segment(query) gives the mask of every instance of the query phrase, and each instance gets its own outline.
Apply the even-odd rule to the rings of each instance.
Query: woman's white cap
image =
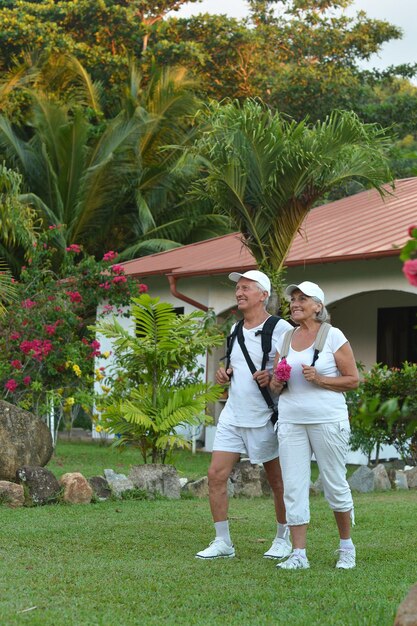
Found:
[[[285,290],[285,295],[290,296],[297,289],[306,295],[310,297],[315,297],[319,299],[322,304],[324,304],[325,299],[323,290],[316,284],[309,281],[305,281],[299,284],[292,284],[288,286]]]
[[[237,283],[241,278],[245,278],[256,282],[260,284],[264,290],[268,293],[268,297],[271,293],[271,286],[270,279],[264,273],[257,270],[250,270],[243,273],[233,272],[229,274],[229,279]]]

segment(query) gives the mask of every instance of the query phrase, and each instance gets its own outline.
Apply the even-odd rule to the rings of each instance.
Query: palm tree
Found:
[[[335,111],[324,120],[311,125],[305,120],[299,123],[272,112],[260,101],[248,100],[241,104],[237,103],[215,104],[202,114],[208,124],[207,129],[196,143],[193,151],[206,167],[207,175],[194,186],[193,194],[199,198],[211,198],[217,210],[230,217],[261,268],[270,273],[278,284],[289,249],[307,214],[324,195],[335,187],[353,179],[378,190],[381,195],[387,193],[383,185],[391,178],[384,150],[387,142],[385,132],[375,125],[363,124],[352,111]]]
[[[60,85],[60,79],[67,88],[66,92],[56,86],[52,95],[36,89],[29,90],[32,101],[31,135],[15,129],[6,117],[0,117],[0,147],[7,162],[22,174],[27,193],[22,196],[23,202],[30,202],[40,218],[44,228],[54,224],[66,224],[66,231],[57,231],[57,246],[62,249],[70,243],[82,243],[89,253],[99,254],[108,248],[126,250],[125,258],[171,247],[209,235],[228,231],[224,217],[209,215],[203,202],[184,217],[183,201],[192,172],[182,169],[181,175],[174,169],[181,152],[176,147],[163,147],[172,144],[188,145],[192,136],[190,118],[196,112],[198,103],[192,91],[193,85],[184,70],[167,68],[156,72],[146,87],[134,67],[129,90],[119,112],[114,118],[99,125],[91,122],[86,111],[86,104],[100,119],[99,88],[92,84],[79,62],[69,57],[42,65],[43,78],[37,77],[37,85]],[[78,88],[69,88],[71,75]],[[64,102],[62,93],[73,94]]]

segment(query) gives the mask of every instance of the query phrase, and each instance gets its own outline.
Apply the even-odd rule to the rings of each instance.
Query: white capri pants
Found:
[[[351,518],[353,523],[353,502],[350,488],[346,478],[346,468],[345,463],[348,450],[350,427],[348,419],[339,422],[312,424],[278,423],[278,435],[281,467],[284,485],[284,500],[286,508],[287,522],[289,526],[308,524],[310,520],[309,493],[311,474],[311,458],[313,452],[317,461],[324,490],[324,494],[332,510],[338,512],[344,512],[351,511]]]

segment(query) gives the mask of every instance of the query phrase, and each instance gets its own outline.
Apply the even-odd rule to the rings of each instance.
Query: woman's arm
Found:
[[[347,341],[334,354],[336,364],[341,376],[333,377],[329,377],[318,374],[316,368],[311,366],[303,366],[303,373],[307,381],[325,389],[338,392],[342,392],[357,388],[359,383],[359,375],[351,346]]]

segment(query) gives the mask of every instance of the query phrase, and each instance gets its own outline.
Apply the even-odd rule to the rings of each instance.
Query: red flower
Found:
[[[23,384],[26,386],[29,386],[31,382],[31,378],[30,376],[26,376],[23,380]]]
[[[23,367],[21,361],[17,359],[11,361],[11,366],[16,369],[20,370]]]
[[[118,257],[118,253],[113,251],[109,251],[103,255],[103,261],[111,261]]]
[[[15,340],[19,339],[21,335],[20,334],[19,332],[15,331],[11,333],[10,338],[11,340]]]
[[[29,309],[30,309],[36,306],[36,302],[29,299],[27,299],[22,302],[22,308]]]
[[[287,362],[285,357],[279,361],[275,370],[274,374],[276,379],[282,382],[286,382],[290,379],[291,367]]]
[[[112,280],[113,283],[116,284],[123,283],[127,282],[127,279],[125,275],[117,275],[119,276],[115,276]]]
[[[5,388],[12,393],[17,389],[18,385],[15,379],[9,379],[5,384]]]
[[[71,302],[76,303],[80,303],[82,302],[82,298],[81,294],[77,291],[67,291],[66,294],[67,295],[69,296]]]
[[[144,293],[148,292],[148,286],[144,284],[139,284],[139,293]]]
[[[417,286],[417,259],[406,260],[403,266],[402,270],[408,282],[413,286]]]
[[[111,269],[112,269],[113,273],[118,274],[123,274],[125,271],[124,267],[122,265],[118,264],[114,265],[113,265]]]
[[[110,289],[111,286],[109,282],[107,281],[104,283],[99,284],[99,287],[107,290]]]
[[[69,252],[73,252],[77,254],[81,252],[81,246],[77,244],[71,244],[70,246],[66,247],[66,251]]]

